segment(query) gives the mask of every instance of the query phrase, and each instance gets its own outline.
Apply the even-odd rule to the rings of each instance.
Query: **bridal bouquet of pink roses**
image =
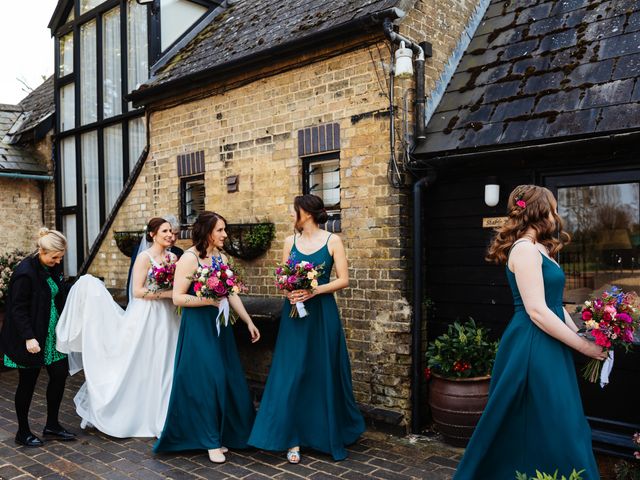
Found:
[[[284,264],[278,265],[275,272],[276,280],[276,285],[278,289],[286,291],[303,290],[312,290],[318,286],[318,278],[323,272],[324,268],[324,264],[315,265],[311,262],[303,261],[297,263],[290,257]],[[308,314],[306,310],[303,302],[297,302],[291,308],[289,317],[304,317]]]
[[[617,287],[613,286],[609,291],[604,291],[600,297],[586,301],[581,309],[581,316],[584,323],[584,335],[594,340],[596,344],[604,348],[608,353],[609,357],[603,361],[592,359],[585,366],[582,373],[584,378],[595,384],[599,379],[602,388],[608,383],[608,376],[613,366],[614,348],[621,348],[626,352],[630,350],[633,344],[634,334],[640,323],[640,310],[638,306],[638,295],[634,292],[625,293]]]
[[[220,332],[221,317],[226,327],[230,322],[228,296],[240,293],[247,290],[243,282],[231,266],[222,262],[214,259],[211,266],[203,265],[199,265],[196,271],[189,279],[192,280],[195,294],[199,297],[219,300],[219,310],[216,320],[216,327],[219,336]]]
[[[152,265],[152,266],[147,275],[148,281],[148,290],[151,292],[156,292],[162,290],[168,290],[173,287],[176,265],[171,256],[168,253],[160,265]]]

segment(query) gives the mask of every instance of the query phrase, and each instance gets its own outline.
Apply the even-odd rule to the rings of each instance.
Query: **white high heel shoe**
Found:
[[[212,449],[208,450],[208,455],[211,462],[220,464],[225,462],[226,458],[221,448],[216,448],[218,449]]]

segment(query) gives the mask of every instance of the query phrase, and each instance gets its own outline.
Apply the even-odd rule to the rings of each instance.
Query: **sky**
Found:
[[[18,104],[28,93],[25,86],[17,79],[21,79],[33,90],[42,83],[44,79],[53,73],[54,67],[54,41],[47,26],[54,12],[58,0],[0,0],[0,44],[2,48],[0,55],[0,103],[11,104]]]

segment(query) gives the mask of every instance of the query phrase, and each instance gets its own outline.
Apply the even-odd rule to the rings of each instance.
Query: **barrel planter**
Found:
[[[443,436],[446,442],[457,447],[465,447],[469,440],[478,422],[487,403],[490,380],[490,376],[466,378],[445,378],[433,373],[429,388],[429,403],[434,423],[437,429]]]

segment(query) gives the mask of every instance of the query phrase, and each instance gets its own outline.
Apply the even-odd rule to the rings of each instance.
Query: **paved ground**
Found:
[[[153,439],[114,439],[92,429],[80,431],[79,420],[74,411],[72,398],[82,382],[81,374],[69,381],[61,414],[61,424],[80,433],[76,442],[48,442],[40,449],[27,449],[16,445],[13,439],[17,428],[13,408],[13,398],[17,377],[15,371],[1,371],[0,376],[0,480],[38,478],[51,479],[177,479],[298,479],[302,478],[319,479],[337,478],[354,480],[375,479],[405,480],[414,479],[450,479],[462,451],[445,446],[436,439],[421,437],[395,437],[369,430],[358,443],[349,449],[349,459],[334,463],[331,458],[319,453],[303,452],[303,462],[298,465],[289,465],[284,456],[256,450],[230,452],[224,465],[211,465],[205,452],[189,452],[178,455],[154,456],[151,451]],[[31,427],[34,432],[41,432],[45,418],[44,389],[47,375],[43,371],[31,410]]]

